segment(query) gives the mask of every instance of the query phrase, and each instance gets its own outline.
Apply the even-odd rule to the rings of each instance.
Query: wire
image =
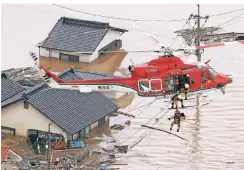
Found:
[[[238,9],[226,12],[212,15],[208,16],[211,17],[220,16],[232,13],[244,10],[244,8],[240,8],[242,9]]]
[[[186,22],[182,28],[183,31],[184,28],[190,21],[193,16],[193,14],[191,14]],[[179,36],[177,35],[171,44],[170,47],[172,46]]]
[[[235,23],[239,22],[240,20],[244,19],[244,15],[243,17],[239,18],[239,20],[237,20],[234,22],[230,24],[226,25],[223,27],[221,28],[224,28],[234,24]]]
[[[146,21],[150,22],[151,21],[153,22],[158,21],[171,22],[175,22],[189,20],[187,19],[181,19],[165,20],[159,20],[161,19],[155,20],[145,20],[133,19],[127,18],[115,17],[102,15],[91,13],[86,12],[74,9],[73,9],[63,6],[55,4],[52,5],[65,9],[76,12],[82,13],[88,15],[101,17],[106,18],[121,20],[130,21]]]
[[[240,13],[242,14],[235,16],[228,20],[224,22],[217,25],[217,27],[219,27],[229,23],[233,21],[243,15],[244,13]]]

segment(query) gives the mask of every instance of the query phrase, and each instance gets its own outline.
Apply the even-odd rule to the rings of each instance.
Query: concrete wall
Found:
[[[69,135],[53,122],[47,118],[41,113],[35,109],[32,105],[29,104],[29,109],[25,109],[24,106],[24,101],[20,101],[13,104],[8,105],[8,106],[1,109],[1,120],[2,126],[6,126],[8,127],[15,128],[16,130],[16,135],[27,136],[27,130],[30,129],[34,129],[44,131],[48,131],[48,124],[51,123],[51,132],[59,134],[61,134],[65,137],[66,141],[68,136],[69,139]]]

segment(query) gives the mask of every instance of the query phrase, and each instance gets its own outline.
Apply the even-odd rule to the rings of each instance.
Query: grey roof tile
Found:
[[[7,79],[6,75],[2,73],[1,76],[1,102],[2,102],[16,95],[25,90],[26,89],[17,83],[8,79]]]
[[[95,51],[95,50],[104,37],[108,31],[109,25],[108,23],[103,23],[99,22],[89,21],[75,19],[63,17],[58,20],[58,21],[49,34],[47,38],[40,46],[47,48],[60,50],[72,52],[91,52]]]
[[[85,128],[103,117],[117,110],[118,106],[112,101],[108,99],[98,92],[85,93],[81,93],[77,90],[59,89],[55,89],[49,88],[51,89],[45,89],[38,92],[28,97],[28,102],[32,105],[38,110],[70,134],[74,134]]]
[[[4,101],[1,101],[1,107],[3,107],[8,106],[8,105],[16,102],[20,100],[25,98],[26,94],[30,95],[29,96],[37,92],[46,88],[50,88],[47,84],[43,83],[38,85],[37,85],[24,90],[18,93],[17,93],[11,97]],[[10,89],[7,89],[10,88],[12,87],[10,86],[7,88],[5,88],[5,90],[10,91]],[[10,80],[7,82],[15,83],[14,81]]]
[[[58,77],[64,80],[81,80],[81,78],[77,75],[75,73],[72,67],[70,67],[63,72],[57,75]]]

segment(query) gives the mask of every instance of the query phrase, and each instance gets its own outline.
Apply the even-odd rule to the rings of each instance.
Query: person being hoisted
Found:
[[[169,120],[174,119],[171,123],[170,128],[170,132],[172,129],[174,124],[177,124],[178,125],[177,132],[179,132],[180,126],[180,122],[183,120],[185,120],[185,114],[180,112],[180,110],[176,109],[175,114],[169,118],[167,119]]]

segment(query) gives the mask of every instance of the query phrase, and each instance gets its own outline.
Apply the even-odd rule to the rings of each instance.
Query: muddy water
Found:
[[[122,143],[132,146],[137,143],[126,155],[121,155],[121,161],[129,163],[127,166],[120,166],[121,169],[150,169],[154,170],[158,169],[163,170],[200,170],[227,169],[231,170],[236,169],[244,169],[244,106],[244,86],[243,65],[242,58],[231,61],[228,57],[222,60],[222,64],[229,67],[221,68],[215,60],[212,64],[215,69],[219,71],[227,74],[230,73],[234,79],[234,82],[226,87],[226,94],[224,95],[219,91],[208,92],[205,98],[200,98],[200,104],[205,104],[209,102],[209,104],[198,108],[193,107],[182,110],[187,116],[186,121],[182,122],[180,132],[176,132],[177,127],[175,125],[172,132],[188,140],[188,142],[177,137],[163,132],[140,127],[148,122],[148,125],[169,131],[170,122],[166,119],[173,114],[173,110],[162,110],[168,103],[161,100],[156,101],[148,107],[143,107],[139,109],[135,109],[136,108],[154,100],[151,98],[144,98],[136,97],[131,105],[122,111],[134,110],[129,113],[137,117],[131,118],[121,116],[111,121],[118,121],[122,122],[130,118],[132,124],[121,131],[113,135]],[[196,104],[196,100],[189,100],[185,102],[185,106],[191,106]],[[161,118],[159,122],[155,122],[155,117]]]

